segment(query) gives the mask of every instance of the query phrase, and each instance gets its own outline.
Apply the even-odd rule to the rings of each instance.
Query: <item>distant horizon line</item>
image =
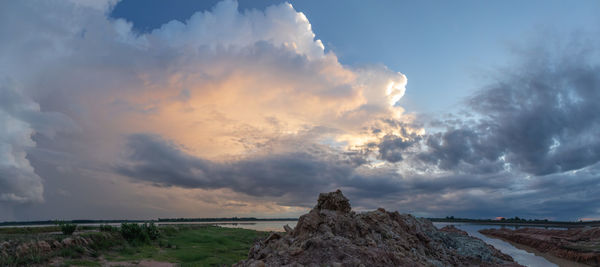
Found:
[[[124,223],[163,222],[212,222],[235,221],[298,221],[300,217],[274,218],[240,217],[235,216],[233,217],[198,217],[194,218],[190,217],[165,218],[147,219],[80,219],[64,220],[58,219],[40,220],[18,221],[4,221],[0,222],[0,226],[38,225],[51,224],[56,224],[60,222],[65,222],[77,224],[117,223]],[[473,222],[504,223],[522,223],[526,224],[537,223],[557,223],[580,224],[588,224],[599,223],[600,220],[586,221],[579,220],[579,221],[542,220],[536,219],[529,219],[522,218],[519,220],[515,220],[512,218],[505,218],[505,220],[500,220],[495,218],[491,219],[456,218],[451,218],[447,217],[416,217],[419,218],[424,218],[434,222]]]
[[[80,224],[107,223],[134,222],[203,222],[236,221],[296,221],[300,218],[267,218],[245,217],[220,217],[192,218],[181,217],[177,218],[167,218],[145,219],[79,219],[65,220],[57,219],[41,220],[19,221],[4,221],[0,222],[0,226],[21,225],[55,224],[59,222],[64,222]]]

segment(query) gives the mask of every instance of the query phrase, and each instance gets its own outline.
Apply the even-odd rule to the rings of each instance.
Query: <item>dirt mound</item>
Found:
[[[383,209],[362,213],[352,212],[348,199],[339,191],[319,195],[318,204],[307,214],[301,216],[294,230],[288,228],[285,233],[273,233],[267,238],[256,243],[250,250],[248,260],[240,261],[236,266],[353,266],[518,266],[511,257],[502,253],[479,239],[474,238],[459,230],[440,231],[428,220],[416,218],[410,215],[396,212],[388,212]]]
[[[542,252],[548,253],[558,257],[594,266],[600,266],[600,227],[587,227],[565,230],[552,230],[537,228],[523,228],[515,230],[506,229],[489,229],[479,230],[483,234],[498,237],[528,246],[532,247]]]

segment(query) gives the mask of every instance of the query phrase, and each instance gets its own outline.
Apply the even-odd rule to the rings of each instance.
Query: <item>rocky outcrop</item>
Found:
[[[69,248],[73,248],[77,247],[85,253],[91,252],[89,247],[96,242],[116,238],[113,233],[96,233],[98,234],[87,236],[80,236],[80,235],[63,238],[52,237],[42,240],[23,240],[19,239],[4,241],[0,241],[0,266],[4,266],[5,261],[11,258],[18,258],[48,256],[62,249]]]
[[[300,217],[296,227],[283,233],[273,233],[265,239],[258,242],[250,249],[248,259],[240,262],[235,266],[518,266],[511,257],[502,253],[478,239],[472,237],[457,229],[447,228],[443,231],[439,230],[428,220],[416,218],[410,215],[396,212],[388,212],[383,209],[362,213],[352,212],[348,199],[339,191],[320,195],[316,206],[307,214]]]
[[[507,229],[488,229],[480,230],[481,233],[490,236],[497,237],[537,249],[542,252],[551,254],[555,256],[593,266],[600,266],[600,227],[587,227],[565,230],[552,230],[537,228],[523,228],[515,230]]]

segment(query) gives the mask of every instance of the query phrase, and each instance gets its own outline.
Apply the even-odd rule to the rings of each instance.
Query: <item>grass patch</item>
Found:
[[[41,227],[4,227],[0,228],[0,235],[4,234],[8,235],[19,234],[36,234],[45,233],[56,232],[60,232],[61,230],[59,226],[43,226]]]
[[[68,260],[64,261],[63,266],[101,266],[101,264],[97,262],[88,260],[79,260],[75,259],[77,260]]]
[[[185,266],[190,265],[197,266],[220,265],[230,265],[246,258],[249,249],[256,239],[265,237],[268,233],[243,229],[229,228],[225,228],[213,226],[169,226],[160,228],[163,235],[161,239],[151,244],[136,247],[128,246],[118,251],[113,252],[107,255],[107,259],[113,261],[133,261],[145,259],[150,259],[158,261],[178,262]]]
[[[265,237],[269,233],[237,228],[227,228],[203,225],[177,225],[161,226],[156,229],[149,225],[140,227],[144,236],[144,242],[131,242],[123,237],[121,229],[104,227],[106,231],[86,232],[78,234],[92,241],[89,245],[82,246],[76,245],[41,254],[34,252],[18,257],[11,255],[0,256],[0,266],[43,265],[53,258],[60,257],[64,258],[65,265],[86,266],[100,266],[100,256],[109,261],[130,262],[134,261],[149,260],[178,263],[184,266],[199,266],[230,265],[246,258],[249,249],[257,239]],[[60,241],[68,236],[58,234],[48,235],[48,232],[60,232],[58,225],[50,227],[20,228],[5,228],[4,232],[11,232],[3,236],[11,239],[44,240],[54,239]],[[136,227],[133,232],[139,232]]]

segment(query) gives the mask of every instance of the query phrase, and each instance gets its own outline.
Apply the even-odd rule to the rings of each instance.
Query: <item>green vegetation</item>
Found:
[[[54,232],[59,232],[60,230],[59,226],[46,226],[44,227],[12,227],[0,228],[0,235],[15,235],[32,234],[36,234]]]
[[[248,251],[251,246],[257,239],[265,237],[267,233],[244,229],[226,228],[214,226],[188,225],[181,225],[177,226],[166,226],[159,228],[162,234],[160,238],[155,242],[138,246],[131,246],[125,247],[121,250],[106,254],[106,258],[111,261],[136,261],[144,259],[149,259],[158,261],[175,262],[181,263],[184,266],[195,266],[230,265],[247,257]]]
[[[49,251],[43,251],[38,247],[34,246],[35,242],[43,241],[47,243],[55,240],[60,242],[64,238],[68,237],[64,235],[56,235],[52,236],[48,233],[44,234],[42,233],[37,237],[26,235],[27,239],[9,239],[12,241],[19,240],[18,243],[29,246],[29,250],[23,251],[7,248],[7,251],[0,251],[0,266],[27,266],[35,264],[42,265],[46,264],[51,258],[61,257],[67,260],[82,260],[83,256],[94,259],[99,256],[101,251],[120,246],[126,243],[119,234],[105,234],[97,232],[91,232],[80,235],[92,241],[90,245],[86,247],[79,245],[75,245]],[[96,265],[86,265],[89,266],[98,266]]]
[[[63,266],[99,266],[104,265],[108,262],[138,262],[142,260],[149,260],[179,263],[183,266],[199,266],[230,265],[247,257],[248,250],[257,239],[266,237],[267,233],[243,229],[203,225],[184,225],[158,226],[151,224],[123,224],[121,228],[105,225],[95,227],[92,231],[80,231],[72,237],[59,234],[59,226],[32,228],[28,230],[24,228],[0,228],[0,238],[5,237],[24,243],[36,242],[43,239],[51,243],[53,239],[59,242],[66,238],[76,239],[85,237],[89,242],[85,245],[79,242],[71,246],[44,252],[33,250],[18,256],[14,252],[4,253],[0,252],[0,266],[23,266],[36,264],[41,265],[47,264],[50,260],[59,257],[64,259]],[[25,239],[18,239],[20,233],[24,233]]]
[[[136,245],[149,243],[151,240],[155,240],[161,235],[158,229],[152,221],[150,224],[145,223],[142,225],[134,223],[124,223],[121,225],[120,232],[124,239],[132,244]]]
[[[104,224],[99,226],[99,231],[104,232],[115,232],[119,230],[118,228],[107,224]]]
[[[95,261],[89,260],[76,259],[74,260],[68,260],[63,263],[63,266],[102,266],[100,263]]]
[[[61,221],[62,222],[58,222],[60,229],[64,235],[71,235],[76,231],[77,227],[77,225],[76,224],[68,223]]]

